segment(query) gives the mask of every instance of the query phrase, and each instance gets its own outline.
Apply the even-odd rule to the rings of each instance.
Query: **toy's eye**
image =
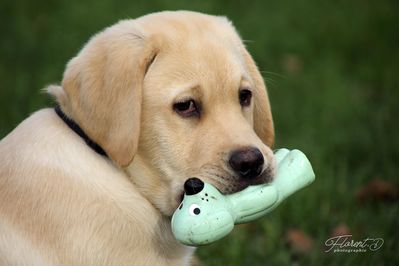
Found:
[[[191,204],[193,205],[190,205],[189,210],[189,214],[193,216],[199,215],[201,211],[200,212],[200,208],[199,205],[195,204]]]

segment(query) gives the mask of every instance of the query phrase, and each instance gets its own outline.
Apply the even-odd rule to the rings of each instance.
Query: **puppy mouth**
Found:
[[[260,175],[254,178],[248,179],[243,178],[229,174],[227,171],[208,171],[210,170],[205,171],[204,181],[209,183],[216,187],[222,194],[232,194],[240,191],[252,185],[258,185],[262,184],[269,183],[274,180],[274,172],[271,168],[266,168]]]

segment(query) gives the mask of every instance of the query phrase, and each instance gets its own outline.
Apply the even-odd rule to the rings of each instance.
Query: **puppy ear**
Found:
[[[137,149],[140,130],[140,124],[142,93],[143,80],[149,65],[155,56],[155,51],[153,43],[134,31],[134,25],[130,22],[122,22],[105,30],[92,38],[77,56],[68,63],[62,83],[67,99],[60,102],[61,107],[66,114],[78,123],[88,136],[105,150],[108,156],[119,166],[126,166],[132,161]]]
[[[254,61],[248,52],[244,47],[243,51],[244,57],[249,73],[253,80],[255,86],[254,91],[254,128],[256,133],[265,144],[271,148],[274,144],[274,128],[270,105],[268,96],[265,84],[261,75]]]

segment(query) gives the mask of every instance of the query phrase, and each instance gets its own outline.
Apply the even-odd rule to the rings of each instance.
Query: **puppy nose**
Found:
[[[233,151],[230,156],[229,163],[233,170],[237,173],[244,178],[254,178],[260,175],[262,171],[263,166],[264,162],[264,158],[262,154],[259,149],[255,148],[247,148],[239,150]]]

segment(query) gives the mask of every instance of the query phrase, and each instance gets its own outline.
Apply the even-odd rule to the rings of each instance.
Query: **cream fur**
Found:
[[[50,86],[47,91],[54,96],[66,114],[77,122],[89,136],[104,148],[110,160],[96,153],[59,118],[52,109],[43,109],[30,116],[0,142],[0,265],[189,265],[194,248],[182,246],[172,237],[170,226],[170,216],[179,203],[184,182],[188,177],[197,176],[215,185],[222,191],[229,193],[237,190],[238,181],[226,163],[230,152],[241,147],[254,146],[260,149],[265,158],[265,168],[275,169],[271,148],[274,138],[272,118],[265,86],[256,66],[228,19],[191,12],[180,11],[155,13],[133,20],[125,20],[94,36],[76,57],[68,63],[61,86]],[[182,118],[172,110],[173,103],[188,97],[201,102],[203,112],[200,118]],[[248,108],[241,107],[238,100],[239,87],[249,87],[253,92],[253,102]]]

